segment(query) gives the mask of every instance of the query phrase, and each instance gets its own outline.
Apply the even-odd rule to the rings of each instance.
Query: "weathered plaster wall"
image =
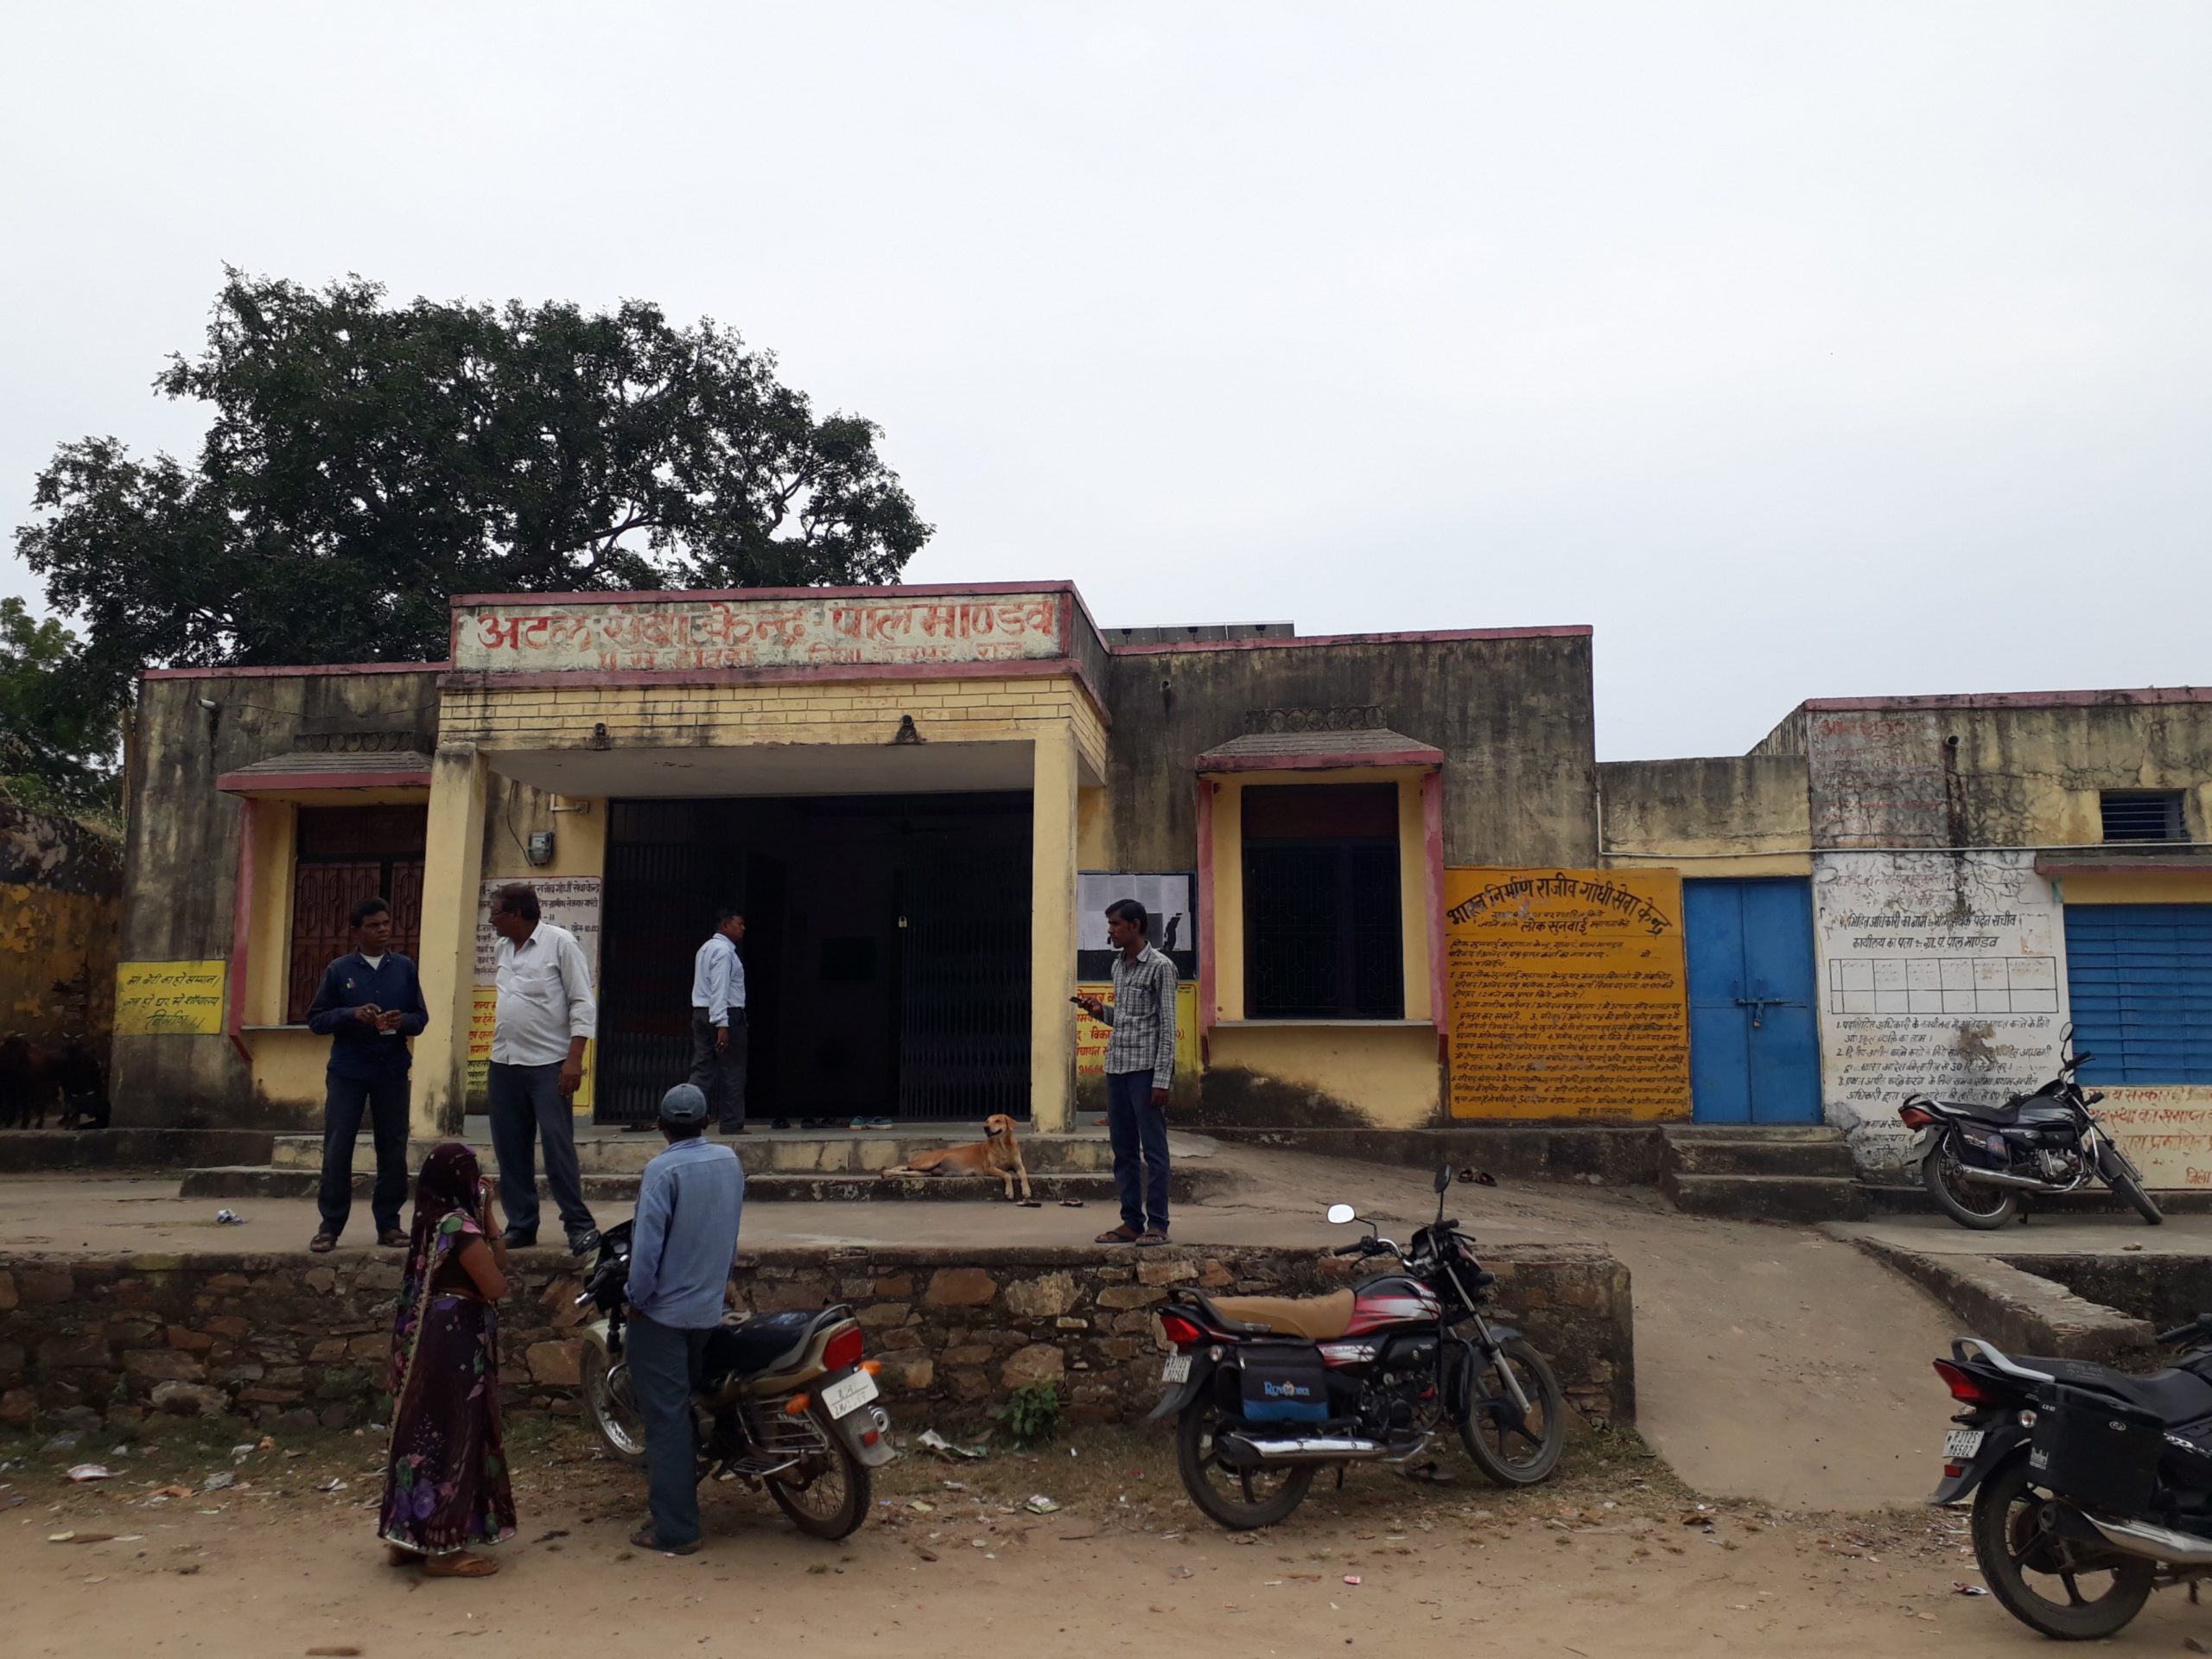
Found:
[[[296,749],[311,734],[435,730],[437,699],[435,670],[362,674],[235,672],[209,677],[148,678],[140,688],[126,787],[125,872],[119,957],[122,961],[227,960],[232,953],[241,806],[215,787],[219,776]],[[287,1071],[277,1098],[258,1093],[251,1069],[223,1036],[119,1036],[113,1046],[114,1121],[120,1127],[293,1127],[308,1121],[293,1095],[304,1085]],[[289,905],[289,871],[277,879]],[[294,1056],[289,1071],[313,1064]]]
[[[1651,868],[1681,857],[1686,877],[1806,875],[1811,869],[1808,770],[1802,756],[1750,755],[1608,763],[1598,766],[1603,816],[1601,844],[1607,865]]]
[[[79,823],[0,804],[0,1034],[15,1032],[41,1041],[79,1037],[103,1052],[111,1027],[117,928],[122,885],[121,849],[112,836]]]
[[[1279,709],[1380,708],[1382,725],[1445,751],[1443,828],[1448,863],[1590,866],[1595,855],[1594,742],[1591,641],[1586,632],[1463,639],[1409,639],[1122,650],[1113,653],[1108,683],[1113,745],[1109,775],[1113,843],[1124,868],[1187,869],[1195,862],[1194,759],[1245,731],[1248,715]]]

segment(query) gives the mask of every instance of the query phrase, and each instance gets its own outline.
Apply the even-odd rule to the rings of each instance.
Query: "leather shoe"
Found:
[[[572,1255],[580,1257],[584,1256],[596,1248],[601,1240],[601,1236],[597,1230],[589,1230],[569,1240],[569,1248]]]
[[[503,1236],[503,1242],[508,1249],[515,1249],[534,1248],[537,1243],[536,1233],[525,1233],[510,1228]]]

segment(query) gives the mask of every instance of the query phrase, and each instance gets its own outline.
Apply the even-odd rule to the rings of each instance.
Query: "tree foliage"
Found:
[[[228,270],[200,357],[173,356],[155,389],[208,404],[213,417],[195,466],[163,454],[142,461],[110,437],[63,444],[36,481],[37,520],[17,530],[18,552],[45,579],[50,603],[90,625],[81,669],[112,696],[144,665],[441,659],[448,653],[448,598],[454,594],[891,582],[931,532],[876,450],[879,428],[855,415],[815,416],[806,397],[777,379],[774,359],[710,321],[679,328],[647,302],[591,315],[571,304],[385,303],[382,286],[352,276],[319,290]]]
[[[20,598],[0,598],[0,799],[35,809],[101,817],[113,810],[117,780],[114,761],[119,724],[118,703],[87,696],[92,683],[80,671],[83,647],[77,637],[57,621],[35,620]]]

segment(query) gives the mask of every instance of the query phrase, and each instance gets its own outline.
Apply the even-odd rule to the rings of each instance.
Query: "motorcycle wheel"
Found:
[[[1177,1453],[1179,1473],[1193,1503],[1211,1520],[1230,1530],[1249,1530],[1274,1525],[1287,1518],[1306,1497],[1316,1470],[1313,1465],[1295,1465],[1277,1470],[1234,1471],[1216,1461],[1212,1448],[1213,1433],[1221,1415],[1216,1403],[1203,1397],[1184,1408],[1178,1423]]]
[[[1527,1342],[1516,1338],[1502,1345],[1485,1386],[1477,1389],[1467,1418],[1458,1428],[1467,1453],[1489,1478],[1501,1486],[1517,1487],[1540,1484],[1554,1471],[1565,1448],[1567,1407],[1562,1389],[1548,1363]],[[1510,1408],[1511,1396],[1498,1372],[1509,1367],[1531,1403],[1529,1416],[1521,1425],[1503,1423],[1488,1409],[1493,1399],[1503,1400]]]
[[[632,1468],[644,1466],[645,1438],[642,1415],[631,1395],[626,1365],[611,1361],[606,1351],[592,1342],[586,1344],[581,1378],[584,1410],[613,1459]]]
[[[786,1475],[770,1477],[766,1481],[772,1498],[800,1531],[817,1538],[836,1542],[857,1529],[868,1516],[871,1500],[871,1474],[832,1427],[823,1430],[829,1445],[829,1455]]]
[[[1923,1183],[1944,1212],[1959,1225],[1979,1230],[1996,1230],[2014,1220],[2019,1205],[2017,1190],[1964,1181],[1957,1175],[1958,1163],[1948,1137],[1929,1151],[1921,1166]]]
[[[2131,1163],[2115,1148],[2107,1146],[2101,1148],[2101,1173],[2110,1188],[2124,1198],[2148,1224],[2156,1225],[2163,1224],[2163,1213],[2144,1188]]]
[[[1976,1558],[1991,1592],[2017,1619],[2049,1637],[2063,1640],[2097,1640],[2117,1633],[2137,1615],[2151,1593],[2157,1568],[2149,1560],[2113,1554],[2098,1567],[2075,1567],[2070,1546],[2045,1539],[2040,1522],[2044,1509],[2057,1501],[2033,1485],[2029,1462],[2024,1454],[1986,1479],[1976,1493],[1972,1513],[1972,1535]],[[2043,1593],[2045,1586],[2059,1592],[2059,1599]]]

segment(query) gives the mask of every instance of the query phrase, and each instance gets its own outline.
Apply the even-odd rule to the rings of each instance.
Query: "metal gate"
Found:
[[[1026,842],[937,849],[915,854],[899,874],[900,1026],[899,1109],[901,1118],[976,1119],[997,1113],[1026,1119],[1030,1110],[1030,850]]]
[[[1814,1006],[1815,967],[1808,885],[1803,879],[1694,880],[1684,881],[1685,940],[1690,1006],[1694,1119],[1699,1122],[1814,1123],[1821,1118],[1819,1046]]]

